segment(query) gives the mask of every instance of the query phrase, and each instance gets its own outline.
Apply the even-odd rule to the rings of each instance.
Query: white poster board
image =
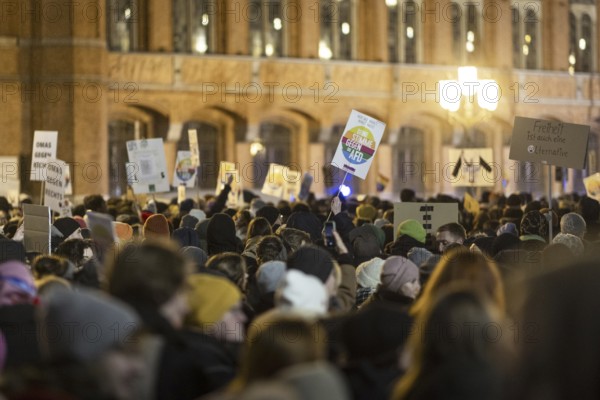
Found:
[[[385,123],[370,117],[355,110],[353,110],[347,123],[332,161],[332,165],[340,169],[364,180],[367,175],[380,142],[386,127]]]
[[[66,202],[65,201],[66,177],[68,166],[64,161],[55,159],[48,159],[46,162],[45,174],[44,199],[44,204],[53,211],[62,215],[65,211]]]
[[[449,149],[449,159],[453,166],[452,171],[452,186],[459,187],[485,187],[495,185],[495,180],[493,166],[493,148],[466,148],[464,149]]]
[[[32,150],[32,158],[30,176],[30,181],[44,181],[45,177],[44,176],[47,159],[56,159],[57,149],[57,143],[58,131],[35,131]]]
[[[193,167],[196,168],[200,166],[200,155],[197,134],[197,130],[193,129],[188,130],[188,135],[189,145],[191,156],[191,162]]]
[[[178,151],[173,176],[172,186],[177,187],[184,185],[188,188],[193,188],[195,184],[197,169],[193,164],[191,155],[191,151]]]
[[[134,164],[134,171],[127,171],[128,179],[132,173],[135,178],[132,184],[133,189],[136,194],[169,192],[170,188],[167,172],[166,161],[162,138],[147,139],[127,141],[127,147],[129,162]]]
[[[19,202],[20,186],[19,162],[18,157],[1,156],[0,159],[0,196],[5,196],[11,205],[17,206]]]
[[[403,221],[409,219],[414,219],[421,222],[427,233],[434,234],[441,225],[452,222],[458,222],[459,212],[457,203],[419,203],[403,202],[401,203],[394,203],[394,237],[396,237],[398,225]]]
[[[35,252],[45,254],[50,253],[51,243],[50,245],[51,238],[50,234],[51,230],[51,216],[49,207],[31,204],[23,204],[23,208],[24,220],[23,224],[24,228],[24,236],[23,243],[27,252]]]
[[[226,203],[227,207],[235,208],[241,205],[243,202],[241,198],[242,194],[242,188],[239,169],[237,164],[232,162],[221,161],[215,194],[218,196],[225,186],[230,176],[234,176],[231,185],[231,189]]]

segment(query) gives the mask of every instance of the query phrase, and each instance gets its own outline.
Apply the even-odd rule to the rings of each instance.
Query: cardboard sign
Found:
[[[220,194],[228,180],[230,176],[233,176],[233,180],[231,184],[231,190],[228,196],[226,206],[234,208],[238,207],[243,202],[239,199],[242,194],[242,189],[239,170],[237,164],[231,162],[223,161],[220,163],[219,176],[217,183],[217,187],[215,193],[217,197]]]
[[[185,185],[189,188],[193,188],[195,183],[196,177],[197,168],[193,165],[191,156],[191,152],[187,151],[178,151],[173,176],[172,186],[177,187],[181,185]]]
[[[480,210],[480,206],[478,201],[472,196],[469,193],[465,193],[464,198],[463,204],[466,211],[472,214],[476,215],[478,214]]]
[[[422,222],[424,228],[428,233],[435,234],[439,227],[447,223],[454,222],[458,222],[458,204],[454,203],[417,203],[403,202],[394,204],[394,237],[396,237],[398,225],[403,221],[407,219],[414,219]]]
[[[511,142],[509,158],[513,160],[535,162],[557,166],[578,169],[585,169],[585,164],[590,126],[562,123],[564,122],[542,120],[520,117],[516,117]]]
[[[302,176],[300,172],[292,170],[282,165],[276,164],[270,164],[269,171],[262,188],[261,192],[266,195],[275,197],[286,200],[295,200],[301,191],[302,180]]]
[[[371,165],[378,146],[385,130],[385,123],[372,118],[355,110],[353,110],[347,123],[332,161],[332,165],[338,168],[362,179],[365,179]]]
[[[584,184],[588,197],[592,198],[600,202],[600,173],[595,174],[590,176],[583,179]]]
[[[65,203],[66,175],[68,168],[67,164],[63,161],[55,159],[49,159],[46,163],[46,170],[45,175],[46,177],[44,189],[44,205],[48,206],[50,209],[62,215],[63,211],[65,207]]]
[[[189,145],[191,156],[191,163],[194,168],[198,168],[200,165],[200,155],[197,135],[197,131],[194,129],[190,129],[192,130],[188,130],[188,135]]]
[[[478,187],[493,186],[495,182],[494,172],[492,168],[493,162],[493,148],[469,148],[467,149],[449,149],[449,160],[453,165],[451,185],[457,187]]]
[[[23,208],[24,220],[23,224],[24,228],[24,238],[23,242],[27,252],[35,252],[45,254],[50,253],[51,222],[50,208],[46,206],[35,205],[31,204],[23,204]]]
[[[18,157],[0,157],[0,196],[5,196],[11,205],[17,206],[19,202],[20,186],[19,164]]]
[[[58,131],[35,131],[32,150],[32,159],[30,175],[30,181],[44,181],[45,179],[44,174],[47,160],[56,158],[57,150],[57,141]]]
[[[128,179],[133,173],[132,186],[136,194],[143,193],[153,193],[168,192],[170,189],[167,173],[166,161],[162,137],[155,139],[147,139],[127,141],[127,147],[129,162],[133,164],[133,171],[127,171]]]
[[[117,237],[114,225],[110,216],[101,213],[93,212],[88,212],[86,213],[88,220],[88,228],[90,229],[92,238],[102,247],[106,249],[113,245]]]

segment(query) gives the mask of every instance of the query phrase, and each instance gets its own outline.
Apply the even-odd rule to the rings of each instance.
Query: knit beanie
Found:
[[[574,255],[578,257],[584,254],[584,246],[582,241],[579,237],[572,234],[566,233],[558,233],[551,243],[559,243],[564,245],[568,247]]]
[[[58,229],[65,239],[75,232],[76,230],[81,228],[80,224],[74,219],[70,217],[64,217],[58,219],[54,222],[53,226]]]
[[[400,256],[391,256],[384,262],[381,275],[381,286],[388,291],[404,295],[413,299],[417,296],[420,290],[419,277],[419,269],[412,261]]]
[[[315,246],[303,246],[289,256],[287,262],[287,266],[288,270],[293,269],[299,270],[309,275],[315,276],[325,283],[331,274],[334,267],[333,260],[328,252]]]
[[[168,222],[166,218],[163,214],[153,214],[148,218],[144,224],[143,229],[143,236],[146,238],[152,237],[157,238],[169,238],[170,234]]]
[[[299,270],[288,270],[279,288],[277,289],[275,297],[275,303],[278,308],[287,308],[294,312],[313,315],[322,315],[326,313],[328,308],[328,296],[324,283],[314,276],[308,275]]]
[[[180,249],[180,253],[190,262],[194,263],[197,271],[202,267],[203,267],[208,259],[207,253],[202,249],[198,247],[191,246],[187,246]]]
[[[45,331],[42,336],[47,342],[47,346],[51,357],[55,359],[74,359],[78,361],[89,361],[96,360],[103,354],[112,349],[127,343],[140,326],[140,320],[136,313],[126,304],[101,292],[86,290],[71,291],[71,290],[55,290],[47,299],[42,312],[42,327]]]
[[[384,262],[384,260],[380,258],[373,258],[372,260],[364,262],[357,267],[356,272],[356,280],[358,285],[363,288],[376,288],[380,283],[380,277],[382,269]]]
[[[358,206],[356,210],[356,217],[359,218],[367,219],[372,222],[377,218],[377,209],[372,206],[373,205],[367,204],[363,204],[359,206]]]
[[[499,227],[496,233],[498,237],[499,236],[505,233],[511,234],[517,237],[519,236],[517,228],[515,224],[511,222],[507,222]]]
[[[421,223],[416,220],[412,219],[407,219],[399,224],[397,230],[397,236],[403,235],[407,235],[420,242],[425,244],[426,238],[426,232]]]
[[[582,216],[576,213],[568,213],[563,215],[560,222],[561,233],[567,233],[572,234],[579,237],[583,237],[586,231],[586,223]]]
[[[198,219],[198,222],[201,222],[206,219],[206,214],[203,210],[197,209],[192,209],[191,211],[190,209],[189,215],[194,217]]]
[[[114,228],[115,226],[115,231],[118,239],[123,242],[127,242],[131,240],[133,237],[133,228],[128,224],[120,222],[113,222]]]
[[[259,291],[262,294],[272,293],[276,291],[277,288],[284,278],[286,271],[286,266],[284,262],[280,261],[270,261],[262,264],[258,269],[256,275],[256,279]]]
[[[521,235],[537,235],[545,239],[548,235],[548,223],[544,215],[537,211],[531,211],[524,215],[520,225],[520,229]]]
[[[195,274],[188,277],[187,281],[190,288],[188,295],[188,301],[191,310],[187,318],[187,323],[192,326],[201,327],[206,324],[214,324],[220,321],[227,312],[242,299],[242,295],[239,289],[226,278],[214,275],[204,274]]]
[[[195,230],[191,228],[186,227],[182,227],[177,229],[173,233],[173,239],[182,247],[190,246],[199,247],[199,241],[198,236]]]
[[[427,261],[427,260],[434,254],[425,248],[413,247],[408,251],[407,256],[409,260],[419,267]]]

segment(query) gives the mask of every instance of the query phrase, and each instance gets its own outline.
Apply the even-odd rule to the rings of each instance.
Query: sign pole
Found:
[[[196,199],[197,207],[200,208],[200,185],[199,176],[200,172],[200,168],[199,164],[196,168],[196,177],[195,181],[196,189]]]
[[[45,181],[42,181],[41,184],[40,202],[40,205],[44,205],[45,186]]]
[[[548,196],[549,210],[547,214],[546,213],[546,218],[548,222],[549,228],[549,237],[548,244],[552,243],[553,235],[553,228],[552,223],[553,225],[552,202],[552,165],[548,164]]]

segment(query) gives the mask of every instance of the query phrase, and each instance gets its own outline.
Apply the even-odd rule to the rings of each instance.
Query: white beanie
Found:
[[[256,275],[256,280],[260,294],[263,294],[275,292],[281,282],[285,278],[286,270],[286,264],[281,261],[270,261],[262,264],[258,269]]]
[[[362,263],[357,267],[356,272],[356,276],[357,284],[364,288],[375,288],[381,283],[380,277],[384,261],[383,259],[377,257]]]
[[[282,282],[276,293],[275,300],[276,307],[286,309],[297,313],[313,315],[322,315],[327,313],[328,307],[328,296],[326,288],[320,279],[297,270],[293,269],[287,271],[285,277]]]
[[[188,214],[198,219],[198,222],[201,222],[206,219],[206,215],[204,211],[199,209],[191,209]]]

